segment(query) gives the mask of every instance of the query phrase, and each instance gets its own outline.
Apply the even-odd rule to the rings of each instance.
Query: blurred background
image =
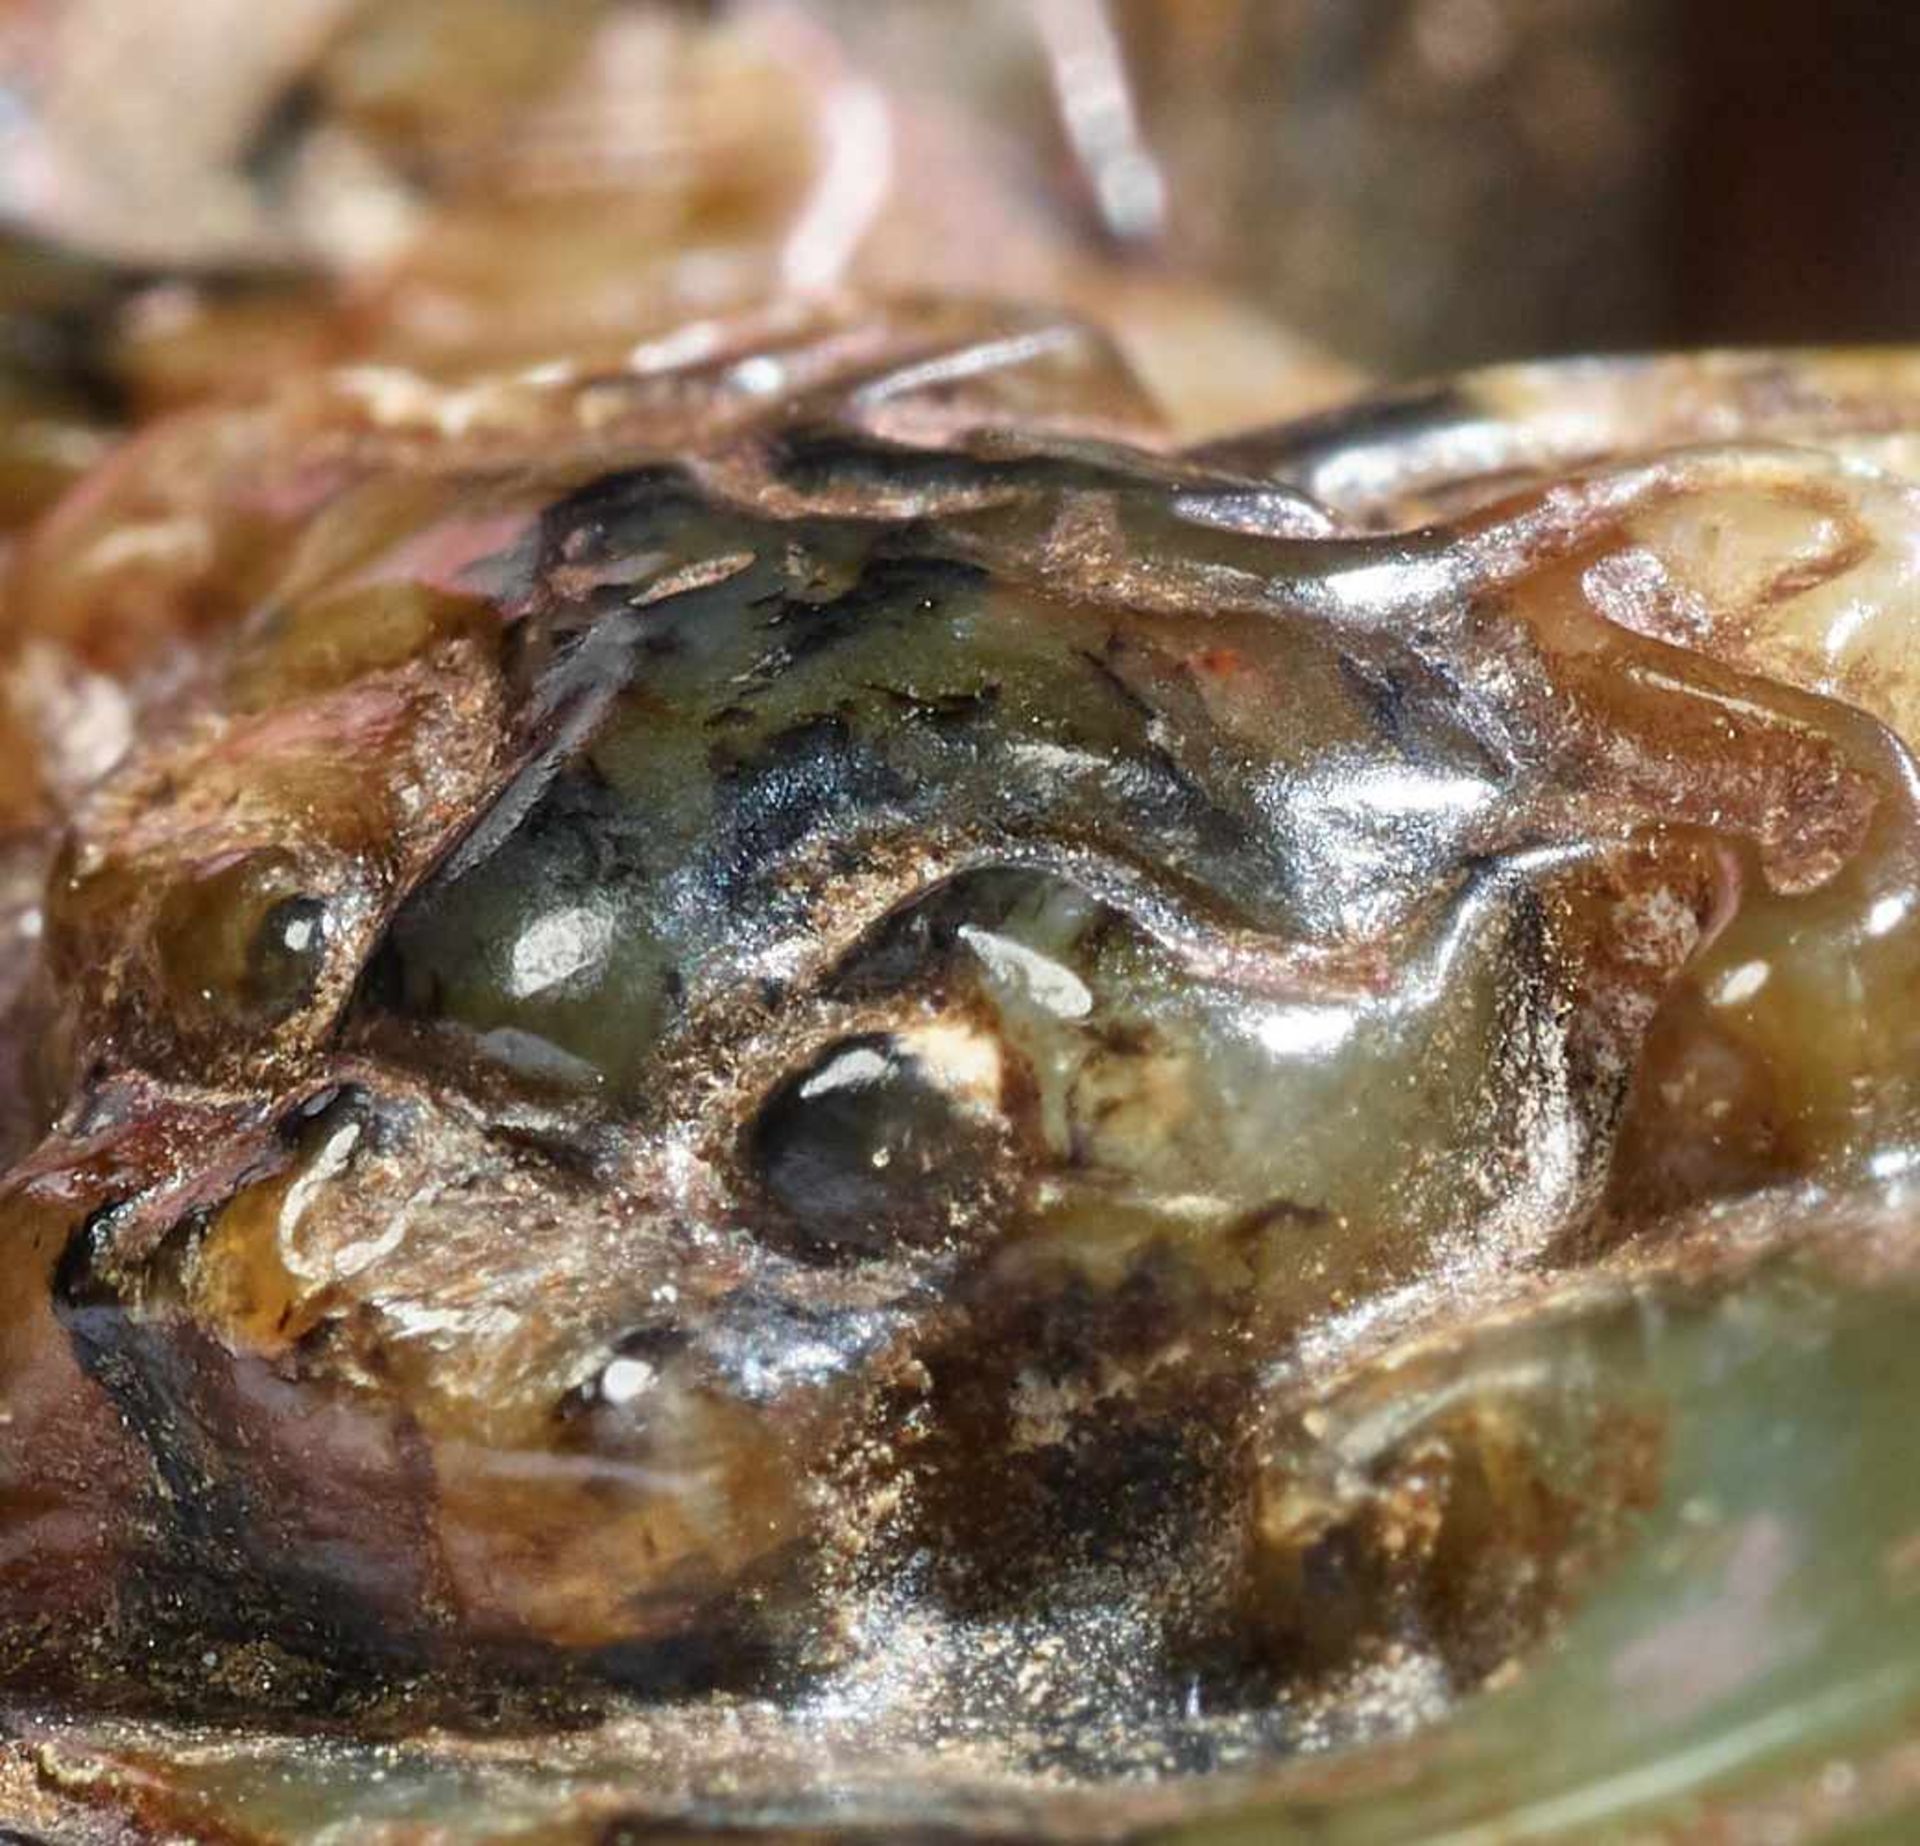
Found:
[[[1905,339],[1920,327],[1920,10],[1878,0],[638,0],[0,0],[0,328],[16,419],[7,482],[32,496],[83,460],[89,434],[185,401],[250,393],[310,361],[382,362],[442,374],[596,350],[770,297],[862,288],[1020,296],[1102,318],[1193,435],[1312,407],[1368,378],[1403,378],[1499,358],[1684,344]]]

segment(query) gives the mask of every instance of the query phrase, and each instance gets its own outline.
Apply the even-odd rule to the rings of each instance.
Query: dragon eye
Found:
[[[162,901],[155,927],[155,943],[164,981],[184,1014],[270,1023],[288,1017],[312,999],[325,967],[330,922],[327,902],[300,890],[292,856],[267,849],[175,886]]]

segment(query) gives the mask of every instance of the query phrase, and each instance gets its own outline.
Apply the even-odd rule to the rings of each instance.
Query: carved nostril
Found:
[[[930,1247],[966,1237],[1006,1148],[1006,1121],[1001,1109],[1002,1055],[997,1040],[965,1026],[940,1024],[909,1033],[863,1036],[841,1041],[773,1095],[752,1130],[752,1159],[798,1251],[809,1260],[829,1261],[879,1256],[903,1247]]]
[[[57,1312],[70,1314],[117,1303],[118,1296],[112,1286],[103,1278],[102,1265],[116,1221],[126,1208],[127,1200],[117,1198],[94,1208],[73,1229],[62,1249],[51,1278],[52,1298]]]

